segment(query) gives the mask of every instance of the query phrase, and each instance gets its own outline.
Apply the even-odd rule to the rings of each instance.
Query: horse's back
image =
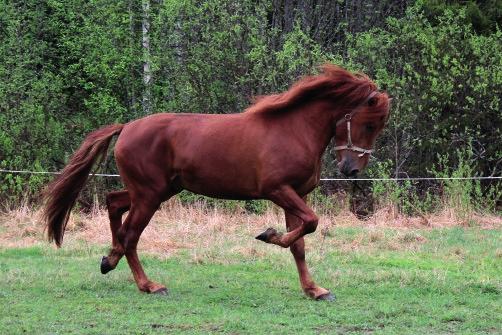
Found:
[[[182,188],[198,193],[216,197],[231,198],[252,198],[258,196],[258,188],[259,150],[255,144],[254,139],[262,137],[263,133],[262,128],[246,118],[245,114],[217,115],[191,114],[174,114],[165,113],[152,115],[132,122],[125,126],[115,146],[115,157],[123,179],[134,179],[123,175],[134,176],[135,179],[141,179],[143,184],[151,180],[163,187],[167,184],[176,182]],[[158,176],[166,176],[161,183]]]

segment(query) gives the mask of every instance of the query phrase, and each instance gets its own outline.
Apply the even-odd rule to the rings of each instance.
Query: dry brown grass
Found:
[[[254,237],[270,226],[284,232],[284,220],[282,210],[273,206],[264,214],[258,215],[237,211],[227,211],[220,209],[208,209],[201,205],[183,206],[176,200],[171,200],[158,211],[141,237],[139,249],[165,257],[169,257],[180,250],[185,250],[189,252],[194,262],[202,262],[208,258],[217,259],[222,250],[249,258],[261,257],[272,252],[280,252],[280,248],[272,248],[255,240]],[[462,225],[448,210],[438,214],[416,217],[397,216],[393,210],[383,208],[366,220],[360,220],[349,211],[343,210],[336,214],[321,214],[318,231],[307,239],[307,249],[315,248],[316,252],[310,257],[317,257],[322,255],[327,246],[335,247],[342,252],[351,252],[358,249],[373,250],[385,249],[396,250],[406,248],[419,248],[426,240],[419,232],[424,229]],[[0,248],[20,247],[46,243],[45,233],[40,211],[25,205],[17,209],[0,215]],[[107,214],[105,210],[95,208],[91,214],[73,213],[68,224],[65,236],[65,245],[81,242],[100,245],[110,245],[111,237],[109,230]],[[493,228],[502,227],[502,218],[496,216],[472,215],[475,224],[484,228]],[[352,226],[366,226],[364,231],[352,238],[338,239],[332,232],[335,227],[349,227]],[[395,233],[388,237],[381,227],[392,227]]]

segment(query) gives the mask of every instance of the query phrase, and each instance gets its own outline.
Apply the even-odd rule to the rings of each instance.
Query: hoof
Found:
[[[161,295],[167,295],[168,293],[168,292],[167,288],[163,287],[161,288],[160,288],[156,290],[151,292],[152,294]]]
[[[336,299],[335,295],[334,295],[330,292],[327,293],[319,296],[315,299],[318,301],[335,301]]]
[[[267,230],[255,237],[258,240],[265,241],[263,242],[268,242],[272,236],[277,234],[277,231],[273,228],[268,228]]]
[[[109,272],[114,269],[109,263],[108,258],[107,256],[103,256],[101,262],[100,269],[102,274],[105,274]]]

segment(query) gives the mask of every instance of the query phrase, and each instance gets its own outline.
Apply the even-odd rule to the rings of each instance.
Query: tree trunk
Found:
[[[142,37],[143,59],[143,82],[144,86],[143,97],[143,114],[147,115],[151,113],[151,82],[152,78],[151,69],[150,44],[150,0],[142,0],[143,15],[142,24]]]

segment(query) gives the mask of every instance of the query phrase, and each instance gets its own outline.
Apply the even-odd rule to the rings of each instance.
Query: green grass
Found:
[[[311,268],[318,283],[331,289],[338,299],[334,302],[317,302],[305,298],[300,291],[295,267],[289,252],[271,252],[270,256],[245,256],[219,250],[217,258],[208,255],[195,261],[188,250],[164,260],[151,256],[142,256],[146,271],[152,279],[167,284],[170,291],[168,296],[145,295],[137,291],[126,262],[122,262],[116,270],[103,277],[99,272],[100,256],[107,252],[104,247],[76,243],[57,251],[48,246],[0,250],[0,334],[163,334],[167,333],[286,334],[502,334],[502,235],[500,230],[485,230],[477,228],[458,228],[410,231],[349,227],[331,230],[323,247],[310,245]]]

